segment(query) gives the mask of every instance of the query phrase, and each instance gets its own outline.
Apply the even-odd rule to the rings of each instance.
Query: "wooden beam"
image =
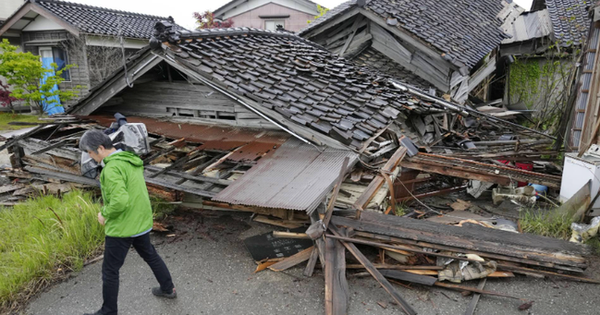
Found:
[[[305,233],[298,233],[279,231],[273,231],[273,236],[276,238],[282,238],[301,239],[310,239],[310,237]]]
[[[323,224],[326,230],[332,216],[335,203],[343,181],[345,177],[348,170],[349,164],[349,157],[345,157],[342,164],[339,174],[334,186],[333,191],[328,204],[323,221]]]
[[[358,249],[354,244],[342,241],[341,243],[345,246],[348,251],[358,260],[383,288],[387,291],[394,300],[403,310],[406,314],[411,315],[416,315],[417,313],[399,294],[393,286],[389,282],[373,265]],[[336,236],[340,237],[338,229],[334,226],[330,226],[329,229]]]
[[[508,178],[491,175],[487,175],[464,171],[442,166],[435,166],[426,164],[422,164],[405,161],[402,161],[400,166],[412,169],[417,170],[449,176],[462,178],[469,179],[474,179],[486,182],[491,182],[505,186],[509,186],[512,181]]]
[[[304,276],[309,277],[311,277],[314,271],[315,266],[318,259],[319,258],[318,247],[315,246],[312,251],[308,262],[304,272],[303,271]]]
[[[375,194],[381,187],[385,181],[384,177],[379,173],[371,182],[363,193],[356,201],[353,206],[359,210],[363,210],[367,207],[369,203],[373,198]],[[403,147],[399,147],[389,160],[386,163],[382,169],[382,172],[392,172],[398,165],[404,157],[406,155],[407,149]],[[391,186],[390,189],[394,189]]]
[[[351,28],[351,32],[348,37],[344,45],[340,51],[339,50],[339,55],[343,56],[346,50],[354,38],[355,35],[358,29],[360,24],[363,20],[363,16],[358,16],[355,20],[353,25]]]
[[[481,295],[480,293],[475,293],[472,298],[472,299],[467,308],[464,315],[473,315],[476,307]],[[483,278],[482,280],[481,278],[477,288],[479,290],[483,290],[487,280],[487,278]]]
[[[572,272],[582,272],[582,270],[570,267],[562,266],[553,263],[543,262],[527,259],[515,257],[505,256],[495,254],[455,247],[429,243],[425,242],[403,239],[382,235],[359,231],[354,232],[359,237],[407,245],[412,246],[417,246],[443,251],[449,251],[458,252],[466,254],[474,254],[484,258],[495,260],[502,264],[506,264],[503,262],[517,263],[550,268],[559,269]]]
[[[314,246],[312,246],[299,252],[275,264],[268,267],[270,270],[277,271],[283,271],[295,266],[305,261],[309,260],[309,259],[314,248]]]
[[[362,231],[416,241],[420,241],[465,249],[534,260],[581,268],[587,267],[585,256],[589,254],[589,248],[565,241],[529,234],[519,234],[472,225],[460,227],[445,225],[425,220],[418,220],[369,212],[363,212],[360,221],[336,216],[332,216],[332,223],[338,226],[345,226],[350,227],[357,231]],[[410,251],[414,249],[397,248]]]

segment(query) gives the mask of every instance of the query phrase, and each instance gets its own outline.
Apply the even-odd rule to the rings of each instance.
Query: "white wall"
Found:
[[[24,2],[24,0],[0,0],[0,20],[4,20],[11,16]]]
[[[58,30],[64,30],[64,27],[61,26],[53,21],[49,20],[43,16],[39,15],[35,18],[35,20],[28,24],[23,30],[24,31],[37,31]]]
[[[245,12],[261,6],[265,5],[269,3],[275,3],[285,7],[291,8],[296,10],[314,15],[318,14],[316,6],[308,6],[293,0],[250,0],[241,4],[235,8],[228,11],[223,15],[223,19],[227,19],[241,14]]]

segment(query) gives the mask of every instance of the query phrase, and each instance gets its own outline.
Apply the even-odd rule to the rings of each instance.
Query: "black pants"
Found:
[[[119,238],[106,236],[105,241],[105,249],[102,269],[103,289],[103,305],[101,311],[102,314],[111,315],[117,315],[117,303],[119,287],[119,271],[123,264],[129,249],[132,245],[138,253],[151,268],[163,291],[170,292],[174,287],[171,276],[167,267],[151,243],[149,233],[137,237]]]

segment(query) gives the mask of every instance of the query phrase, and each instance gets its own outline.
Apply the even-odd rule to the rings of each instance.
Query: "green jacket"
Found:
[[[106,219],[105,224],[105,235],[113,237],[129,237],[149,230],[153,225],[153,214],[144,177],[143,161],[136,155],[130,152],[122,151],[114,153],[103,160],[105,166],[100,175],[100,179],[102,194],[104,205],[101,211],[102,216]]]

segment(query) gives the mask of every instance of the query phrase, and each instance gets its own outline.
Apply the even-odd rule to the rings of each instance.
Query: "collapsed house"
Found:
[[[509,277],[514,272],[540,276],[550,275],[561,276],[554,271],[581,273],[586,267],[587,247],[536,236],[519,237],[516,233],[474,226],[448,227],[432,222],[417,224],[411,219],[384,215],[395,209],[395,203],[405,197],[399,191],[417,197],[406,185],[428,180],[434,175],[457,180],[440,181],[436,188],[448,191],[463,189],[465,179],[508,186],[517,181],[541,184],[556,190],[560,185],[560,176],[549,173],[550,163],[538,163],[536,170],[524,170],[493,162],[499,159],[536,162],[553,153],[543,151],[553,140],[547,135],[426,93],[377,70],[358,66],[314,43],[290,33],[241,28],[190,32],[175,30],[170,22],[160,22],[149,45],[128,60],[128,71],[116,71],[68,111],[70,115],[56,117],[50,122],[12,134],[5,145],[13,154],[13,168],[4,172],[14,183],[3,188],[3,201],[12,202],[21,195],[26,183],[35,183],[38,190],[47,191],[64,189],[63,183],[76,183],[80,186],[98,186],[97,179],[81,176],[80,153],[76,145],[82,133],[91,128],[110,128],[115,113],[126,114],[128,122],[144,123],[149,133],[150,153],[142,157],[149,191],[170,200],[180,200],[185,206],[206,209],[224,209],[254,212],[262,222],[281,224],[314,222],[321,231],[313,234],[316,246],[277,262],[272,269],[283,270],[308,260],[306,274],[311,275],[318,259],[326,270],[326,308],[331,311],[333,298],[344,313],[345,247],[378,280],[409,315],[415,313],[385,278],[353,244],[362,243],[409,256],[431,256],[475,263],[487,258],[485,276],[501,269]],[[397,270],[385,276],[444,286],[428,275],[409,276]],[[592,281],[578,276],[563,275],[580,281]],[[421,171],[428,176],[417,177]]]
[[[446,94],[460,103],[465,102],[470,92],[495,70],[496,47],[508,36],[500,29],[503,23],[512,21],[521,10],[517,5],[509,2],[496,0],[474,1],[439,1],[426,3],[411,1],[391,1],[385,0],[363,1],[352,0],[343,3],[333,9],[301,31],[299,35],[322,45],[328,49],[359,64],[378,68],[409,83],[422,88],[430,89],[439,96]]]

